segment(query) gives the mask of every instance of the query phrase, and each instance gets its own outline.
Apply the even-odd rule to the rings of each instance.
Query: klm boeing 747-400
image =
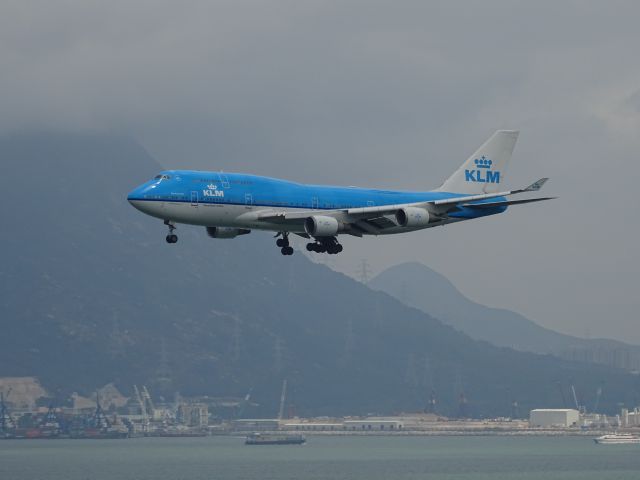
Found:
[[[495,133],[449,178],[436,190],[424,192],[407,192],[332,186],[308,185],[272,178],[243,174],[202,171],[172,170],[162,172],[130,193],[127,200],[138,210],[163,220],[169,230],[166,241],[172,245],[178,238],[175,232],[177,223],[204,226],[211,238],[231,238],[249,233],[252,229],[276,232],[277,244],[284,256],[294,252],[289,242],[289,234],[295,234],[310,240],[306,247],[309,252],[336,254],[344,249],[337,239],[340,234],[356,236],[398,234],[501,213],[511,205],[547,200],[554,197],[508,200],[506,196],[539,190],[547,179],[543,178],[523,189],[500,190],[505,178],[505,172],[518,136],[518,132],[502,130]]]

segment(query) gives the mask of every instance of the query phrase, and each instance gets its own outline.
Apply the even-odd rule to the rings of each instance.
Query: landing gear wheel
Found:
[[[282,236],[276,240],[276,245],[282,249],[283,255],[289,255],[285,253],[284,254],[284,249],[288,249],[290,244],[289,243],[289,233],[287,232],[279,232],[275,237]]]
[[[318,253],[322,253],[326,252],[326,248],[323,244],[319,243],[308,243],[306,246],[306,250]]]
[[[289,256],[287,255],[292,255],[294,251],[292,247],[288,246],[284,246],[286,247],[282,247],[281,250],[282,255]]]
[[[343,246],[339,243],[335,237],[320,237],[322,238],[317,238],[315,243],[308,243],[305,248],[309,251],[320,253],[337,254],[343,251]]]
[[[168,220],[164,220],[164,224],[168,226],[169,230],[169,233],[166,237],[166,242],[170,244],[174,244],[177,243],[178,239],[177,234],[176,236],[173,232],[177,229],[176,228],[172,221]]]

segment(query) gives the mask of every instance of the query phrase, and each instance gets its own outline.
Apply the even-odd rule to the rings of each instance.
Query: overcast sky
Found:
[[[640,343],[638,275],[640,269],[637,179],[640,175],[640,2],[586,1],[521,2],[331,1],[16,1],[0,2],[0,131],[39,129],[118,131],[135,137],[168,168],[220,169],[279,176],[298,181],[406,189],[435,188],[497,128],[522,130],[507,178],[508,185],[519,188],[542,176],[552,177],[543,193],[561,196],[557,201],[511,208],[506,215],[389,238],[344,239],[345,252],[332,260],[335,268],[353,275],[364,257],[375,272],[401,261],[420,261],[447,275],[466,295],[485,304],[513,309],[548,327],[581,336],[607,336]]]

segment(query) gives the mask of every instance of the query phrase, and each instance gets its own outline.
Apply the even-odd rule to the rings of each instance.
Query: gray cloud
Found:
[[[515,187],[545,175],[553,177],[547,190],[562,197],[551,204],[520,207],[503,216],[395,238],[346,240],[346,250],[334,267],[353,274],[361,257],[367,257],[375,270],[403,260],[419,260],[447,274],[465,293],[480,301],[521,311],[540,323],[570,333],[609,336],[640,342],[635,316],[640,306],[636,291],[640,261],[637,251],[636,182],[638,175],[640,65],[635,61],[640,13],[638,2],[489,2],[263,1],[204,2],[114,1],[4,1],[0,7],[0,130],[7,131],[35,128],[116,130],[131,133],[167,166],[222,169],[281,176],[295,180],[421,190],[436,186],[497,127],[522,129],[508,181]]]

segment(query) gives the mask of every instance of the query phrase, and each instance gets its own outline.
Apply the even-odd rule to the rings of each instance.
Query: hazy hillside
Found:
[[[603,339],[583,339],[559,333],[541,326],[515,312],[504,309],[491,308],[474,302],[465,297],[446,277],[419,263],[406,263],[389,268],[381,273],[368,284],[371,288],[386,292],[406,304],[428,313],[475,339],[484,340],[499,346],[507,346],[515,349],[560,356],[567,359],[598,363],[633,370],[640,370],[640,347],[613,340]]]
[[[508,415],[511,398],[519,400],[522,410],[535,406],[558,406],[561,402],[556,383],[574,383],[587,404],[603,380],[607,383],[601,403],[604,410],[613,411],[619,403],[636,404],[636,378],[608,368],[565,362],[552,357],[521,353],[475,341],[415,309],[312,262],[300,254],[282,258],[270,235],[254,233],[234,240],[211,240],[200,227],[179,227],[180,243],[171,246],[164,243],[165,226],[135,211],[125,200],[126,192],[161,169],[140,146],[129,140],[113,136],[39,134],[0,138],[3,237],[0,270],[0,375],[36,376],[51,390],[86,392],[111,381],[128,394],[132,383],[147,383],[155,392],[180,390],[184,394],[241,395],[253,387],[253,398],[262,405],[253,415],[274,414],[283,377],[287,378],[299,414],[349,414],[421,409],[432,387],[436,390],[442,414],[455,414],[458,395],[464,389],[472,415]]]

